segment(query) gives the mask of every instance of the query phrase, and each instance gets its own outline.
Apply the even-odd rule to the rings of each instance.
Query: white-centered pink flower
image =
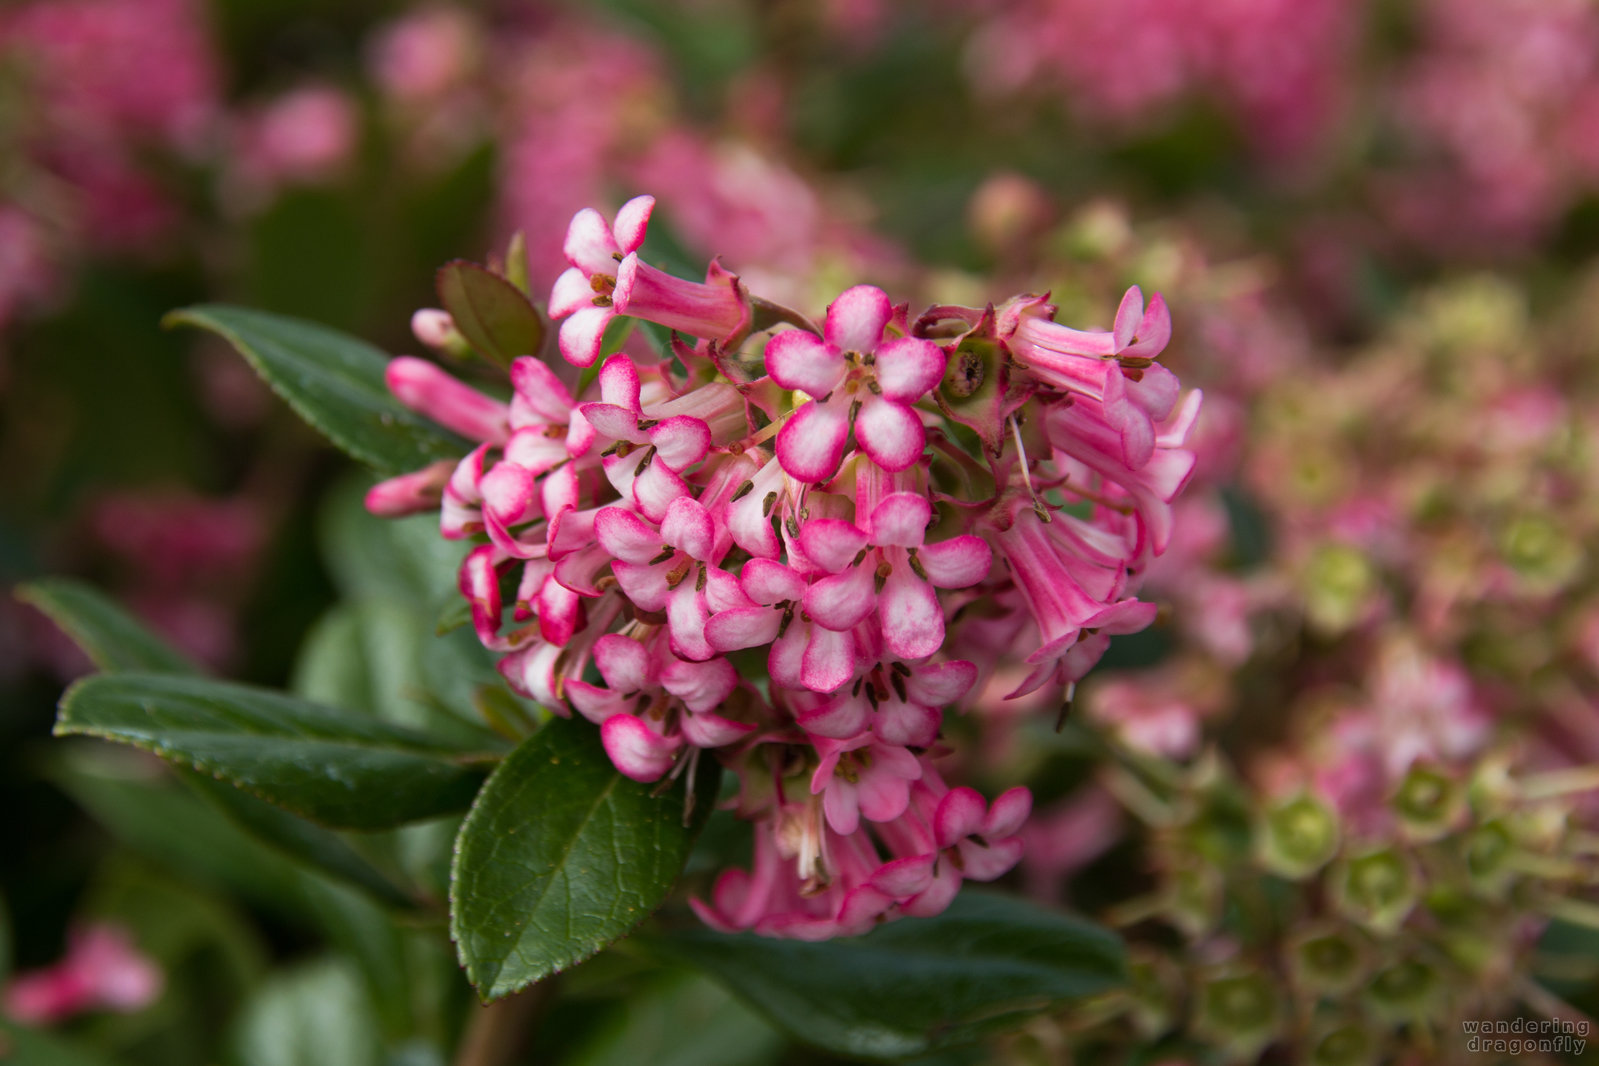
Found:
[[[863,285],[846,290],[829,306],[822,338],[803,330],[785,330],[772,337],[765,350],[766,369],[773,380],[783,388],[802,392],[812,399],[795,410],[777,437],[776,453],[788,475],[805,482],[824,482],[836,473],[844,457],[852,427],[860,449],[885,470],[898,471],[914,465],[921,456],[926,442],[925,428],[914,406],[943,378],[947,357],[943,350],[926,339],[885,336],[895,311],[883,290]]]
[[[570,267],[556,279],[547,305],[552,318],[563,319],[559,332],[559,349],[565,360],[579,367],[591,366],[600,355],[606,328],[617,313],[613,297],[617,284],[617,275],[623,261],[642,247],[655,200],[650,196],[639,196],[623,205],[609,226],[597,211],[587,207],[577,213],[570,222],[563,250]]]

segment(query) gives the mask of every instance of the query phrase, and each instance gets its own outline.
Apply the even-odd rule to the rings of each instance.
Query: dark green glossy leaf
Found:
[[[889,922],[861,938],[819,943],[720,934],[706,929],[684,930],[651,940],[651,947],[668,959],[693,965],[713,976],[800,1039],[838,1053],[869,1058],[898,1058],[926,1053],[1018,1027],[1035,1014],[1068,1001],[1108,991],[1124,981],[1124,952],[1116,936],[1093,924],[997,894],[966,891],[940,917]]]
[[[437,287],[441,302],[453,319],[456,327],[477,352],[503,366],[522,355],[538,356],[544,343],[545,327],[542,317],[522,292],[508,280],[480,265],[463,260],[455,260],[440,268],[437,277]]]
[[[83,582],[64,578],[47,578],[20,586],[16,591],[17,598],[43,612],[77,644],[101,670],[137,670],[184,674],[198,673],[199,669],[192,661],[149,631],[143,624],[101,593]]]
[[[338,834],[288,812],[224,781],[191,771],[185,775],[191,785],[239,826],[278,851],[303,864],[360,889],[387,906],[404,909],[414,908],[417,903],[408,893],[379,871]]]
[[[678,783],[660,797],[650,795],[655,786],[637,783],[616,773],[600,742],[598,729],[584,720],[555,720],[516,749],[492,775],[464,823],[458,839],[452,877],[452,933],[469,978],[486,1000],[501,997],[583,960],[629,932],[661,903],[681,872],[694,839],[716,796],[719,767],[709,759],[700,762],[692,824],[684,827],[684,787]]]
[[[389,827],[458,810],[469,804],[482,776],[474,754],[419,732],[363,715],[339,711],[270,691],[235,684],[172,676],[125,674],[93,677],[77,683],[63,696],[55,733],[99,736],[149,750],[167,760],[227,780],[294,813],[340,828],[369,829]]]
[[[469,443],[403,407],[391,396],[385,382],[388,355],[362,340],[315,324],[272,313],[209,303],[172,312],[164,319],[165,326],[189,325],[215,332],[230,342],[261,376],[304,419],[350,455],[389,475],[412,470],[441,459],[456,458],[469,450]]]

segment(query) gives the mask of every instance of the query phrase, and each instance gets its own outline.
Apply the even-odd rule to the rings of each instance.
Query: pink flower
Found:
[[[921,776],[921,767],[915,756],[904,747],[883,742],[864,733],[848,741],[817,737],[814,742],[821,759],[811,779],[811,792],[823,796],[823,807],[828,823],[834,831],[846,835],[856,832],[862,816],[874,822],[886,822],[900,816],[908,807],[910,783]]]
[[[888,494],[870,514],[868,533],[841,519],[817,518],[800,527],[799,545],[804,555],[828,574],[807,587],[803,601],[804,611],[819,625],[835,631],[849,630],[875,610],[888,648],[898,658],[915,661],[933,654],[944,643],[944,615],[934,587],[954,589],[975,585],[987,576],[993,552],[981,537],[962,535],[929,546],[923,542],[933,512],[925,496],[909,492]]]
[[[800,481],[821,482],[833,477],[843,459],[852,425],[861,450],[887,471],[908,469],[921,456],[926,439],[925,428],[912,406],[943,378],[946,354],[930,341],[907,337],[883,338],[894,312],[885,292],[862,284],[842,293],[828,308],[823,339],[803,330],[781,331],[768,342],[765,355],[768,374],[783,388],[800,391],[813,398],[793,413],[777,437],[776,452],[786,472]]]
[[[1007,308],[998,321],[1001,337],[1034,379],[1099,404],[1106,423],[1116,431],[1126,463],[1135,468],[1147,463],[1154,446],[1155,424],[1169,417],[1180,393],[1176,376],[1152,361],[1163,351],[1171,336],[1171,318],[1162,297],[1157,294],[1146,311],[1141,290],[1135,285],[1123,297],[1112,332],[1080,331],[1052,322],[1053,308],[1036,297]]]
[[[638,196],[624,204],[615,217],[613,225],[607,226],[602,216],[591,208],[585,208],[572,217],[563,250],[570,267],[555,281],[549,300],[550,317],[563,320],[559,333],[559,348],[566,361],[583,368],[592,365],[599,356],[606,327],[618,312],[613,305],[620,264],[643,245],[655,199],[650,196]]]
[[[750,328],[752,313],[737,276],[725,270],[718,261],[711,261],[704,284],[682,280],[648,265],[635,252],[624,259],[618,272],[614,298],[614,312],[646,320],[686,334],[718,341],[724,346],[735,345]]]
[[[48,1025],[87,1011],[106,1010],[131,1013],[144,1009],[160,996],[165,978],[157,965],[138,951],[127,932],[116,925],[96,924],[71,934],[65,958],[48,968],[17,974],[4,989],[3,1011],[14,1020],[28,1025]]]

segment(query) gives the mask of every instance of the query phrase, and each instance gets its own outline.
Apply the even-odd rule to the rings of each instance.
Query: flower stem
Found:
[[[556,978],[549,978],[524,990],[476,1008],[467,1021],[465,1032],[454,1060],[454,1066],[507,1066],[518,1059],[535,1027],[535,1021],[552,998]]]

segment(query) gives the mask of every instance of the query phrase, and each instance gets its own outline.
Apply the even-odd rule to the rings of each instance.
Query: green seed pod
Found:
[[[1461,841],[1463,856],[1473,884],[1478,891],[1493,898],[1501,897],[1516,876],[1511,861],[1514,850],[1514,841],[1508,828],[1502,820],[1494,820],[1471,830]]]
[[[1336,813],[1324,803],[1309,795],[1303,795],[1268,810],[1260,820],[1256,833],[1256,853],[1258,861],[1268,870],[1291,880],[1301,880],[1311,875],[1334,857],[1340,842],[1340,828]]]
[[[1237,1059],[1252,1059],[1278,1035],[1283,1019],[1283,1006],[1273,978],[1255,967],[1244,963],[1219,968],[1201,976],[1193,1026],[1196,1034],[1213,1042]]]
[[[1339,544],[1327,544],[1318,549],[1310,559],[1303,579],[1306,616],[1313,628],[1327,635],[1337,635],[1347,630],[1359,620],[1376,589],[1377,576],[1369,560],[1355,548]]]
[[[1340,995],[1353,990],[1366,976],[1369,966],[1369,953],[1367,942],[1356,930],[1346,927],[1325,924],[1310,927],[1295,934],[1288,945],[1288,962],[1297,986],[1312,994]]]
[[[1189,938],[1196,939],[1213,930],[1221,917],[1224,900],[1224,886],[1222,873],[1208,864],[1173,872],[1167,887],[1166,917]]]
[[[1379,970],[1366,988],[1366,998],[1378,1016],[1395,1021],[1424,1018],[1442,1001],[1443,982],[1436,970],[1430,965],[1415,959],[1405,959]]]
[[[1465,789],[1455,780],[1432,768],[1416,764],[1409,770],[1391,802],[1393,808],[1407,836],[1413,841],[1422,842],[1437,840],[1455,828],[1465,809]]]
[[[1135,949],[1129,953],[1128,969],[1131,1001],[1130,1016],[1133,1024],[1143,1039],[1152,1041],[1169,1031],[1177,1021],[1177,1014],[1183,991],[1182,976],[1175,962],[1167,955],[1145,949]]]
[[[1382,849],[1340,862],[1329,871],[1329,887],[1332,900],[1339,912],[1372,932],[1382,935],[1391,935],[1399,928],[1416,904],[1419,890],[1417,875],[1407,857],[1393,849]]]
[[[1310,1041],[1308,1053],[1303,1060],[1311,1066],[1370,1066],[1377,1058],[1379,1044],[1369,1025],[1347,1021],[1318,1027]]]

